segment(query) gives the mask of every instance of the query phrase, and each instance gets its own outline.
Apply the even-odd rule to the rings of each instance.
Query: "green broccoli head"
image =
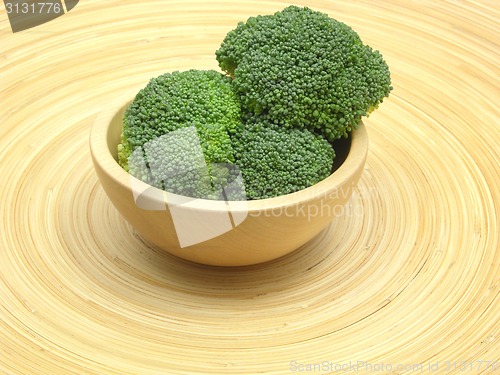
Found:
[[[389,69],[380,53],[363,44],[357,33],[348,26],[323,13],[295,6],[290,6],[272,15],[252,17],[245,23],[240,22],[236,28],[228,33],[216,54],[220,67],[234,78],[234,85],[240,97],[243,111],[288,128],[304,128],[321,133],[330,141],[347,135],[350,130],[357,127],[362,117],[378,106],[392,89]]]
[[[226,162],[234,162],[229,136],[233,133],[240,122],[240,108],[239,99],[232,88],[231,79],[218,72],[211,70],[187,70],[189,71],[167,73],[155,78],[151,79],[147,86],[138,92],[134,100],[127,109],[124,116],[122,136],[122,143],[119,149],[119,162],[123,167],[127,168],[127,159],[135,148],[143,146],[147,142],[184,127],[195,126],[198,132],[207,163]]]
[[[241,123],[239,99],[232,88],[231,79],[216,71],[188,70],[190,71],[167,73],[150,80],[147,86],[140,91],[125,112],[123,121],[122,142],[118,147],[118,157],[120,165],[132,175],[156,187],[178,194],[199,198],[219,199],[218,194],[213,194],[215,185],[222,186],[230,176],[221,165],[234,163],[234,156],[231,144],[230,135],[235,133],[237,126]]]
[[[219,65],[230,77],[215,71],[192,70],[164,74],[151,80],[137,95],[126,111],[123,120],[122,142],[118,147],[119,164],[132,175],[151,185],[173,193],[196,198],[233,200],[270,198],[302,190],[326,178],[331,172],[335,154],[331,143],[357,127],[362,118],[375,109],[392,90],[389,68],[380,53],[363,44],[357,33],[345,24],[306,7],[290,6],[272,15],[252,17],[229,32],[216,53]]]
[[[247,199],[263,199],[287,194],[304,189],[326,178],[331,172],[335,153],[330,143],[320,135],[313,133],[306,129],[287,129],[264,120],[255,120],[244,124],[232,138],[232,143],[237,165],[242,172]]]

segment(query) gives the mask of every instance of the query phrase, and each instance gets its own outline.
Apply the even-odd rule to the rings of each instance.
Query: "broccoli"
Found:
[[[221,165],[231,164],[235,161],[230,139],[240,122],[240,104],[231,84],[231,79],[216,71],[188,70],[190,71],[167,73],[152,79],[136,96],[125,112],[123,121],[122,142],[118,147],[119,164],[132,175],[156,187],[178,194],[199,198],[219,199],[216,189],[226,183],[231,179],[231,168],[222,168]]]
[[[308,129],[322,134],[330,141],[347,136],[350,130],[357,127],[362,117],[377,107],[392,89],[389,69],[380,53],[363,44],[357,33],[344,23],[335,20],[323,13],[295,6],[290,6],[272,15],[252,17],[228,33],[215,54],[220,67],[234,78],[234,85],[241,99],[242,110],[250,117],[255,116],[287,128]]]
[[[247,199],[260,199],[280,196],[304,189],[315,184],[330,175],[335,154],[331,144],[321,136],[313,133],[306,129],[287,129],[266,121],[255,120],[240,127],[232,139],[232,143],[237,165],[241,168]]]
[[[219,65],[227,75],[214,71],[191,70],[164,74],[151,80],[137,95],[125,112],[123,121],[122,142],[118,147],[118,162],[132,175],[151,185],[170,192],[195,198],[234,200],[271,198],[299,191],[315,184],[330,175],[335,155],[332,142],[349,134],[361,120],[379,105],[392,89],[389,69],[381,54],[363,43],[357,33],[345,24],[306,7],[290,6],[272,15],[252,17],[227,34],[216,54]]]

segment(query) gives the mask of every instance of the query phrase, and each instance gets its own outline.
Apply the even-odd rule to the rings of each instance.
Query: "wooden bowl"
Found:
[[[275,259],[293,251],[313,238],[337,216],[344,214],[344,205],[349,198],[363,171],[368,149],[368,136],[363,122],[347,139],[337,141],[334,146],[337,156],[334,165],[334,172],[324,180],[309,188],[290,194],[273,198],[249,201],[216,201],[183,197],[151,187],[133,177],[120,167],[117,161],[117,146],[120,141],[123,114],[127,104],[122,104],[99,116],[91,130],[90,146],[93,163],[99,179],[110,200],[125,219],[147,243],[184,259],[203,264],[225,266],[238,266],[255,264]]]

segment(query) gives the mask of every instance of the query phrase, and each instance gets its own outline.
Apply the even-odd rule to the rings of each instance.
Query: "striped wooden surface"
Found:
[[[88,132],[94,120],[112,102],[131,97],[149,78],[167,71],[192,68],[217,68],[213,53],[226,33],[251,15],[278,11],[289,3],[281,1],[108,1],[86,0],[66,15],[35,28],[12,34],[3,4],[0,9],[0,253],[0,374],[252,374],[329,373],[342,368],[352,373],[463,373],[462,360],[468,373],[497,373],[483,361],[500,360],[500,225],[499,34],[500,6],[494,1],[407,1],[296,1],[350,24],[366,42],[383,53],[392,70],[394,90],[378,111],[365,120],[371,143],[365,172],[343,216],[304,248],[272,263],[244,268],[223,269],[192,264],[146,247],[114,209],[99,184],[89,157]]]

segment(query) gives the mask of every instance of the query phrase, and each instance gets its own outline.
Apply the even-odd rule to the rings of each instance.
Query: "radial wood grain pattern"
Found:
[[[422,364],[422,372],[429,372],[429,363],[438,364],[440,373],[460,373],[461,360],[475,367],[467,373],[496,373],[482,361],[500,360],[500,222],[499,34],[500,6],[494,1],[296,1],[350,24],[368,44],[382,52],[391,68],[394,88],[390,97],[365,122],[370,138],[370,149],[365,170],[343,216],[300,250],[270,263],[243,268],[218,268],[191,264],[145,246],[115,210],[97,180],[89,154],[88,133],[96,117],[115,99],[130,98],[149,78],[167,71],[195,68],[218,68],[213,55],[225,33],[250,16],[279,10],[289,3],[281,1],[81,1],[70,13],[38,27],[12,34],[3,4],[0,9],[0,291],[0,374],[286,374],[312,364],[347,364],[358,361],[394,366],[377,373],[414,373],[409,366]],[[358,373],[374,373],[360,366]]]

